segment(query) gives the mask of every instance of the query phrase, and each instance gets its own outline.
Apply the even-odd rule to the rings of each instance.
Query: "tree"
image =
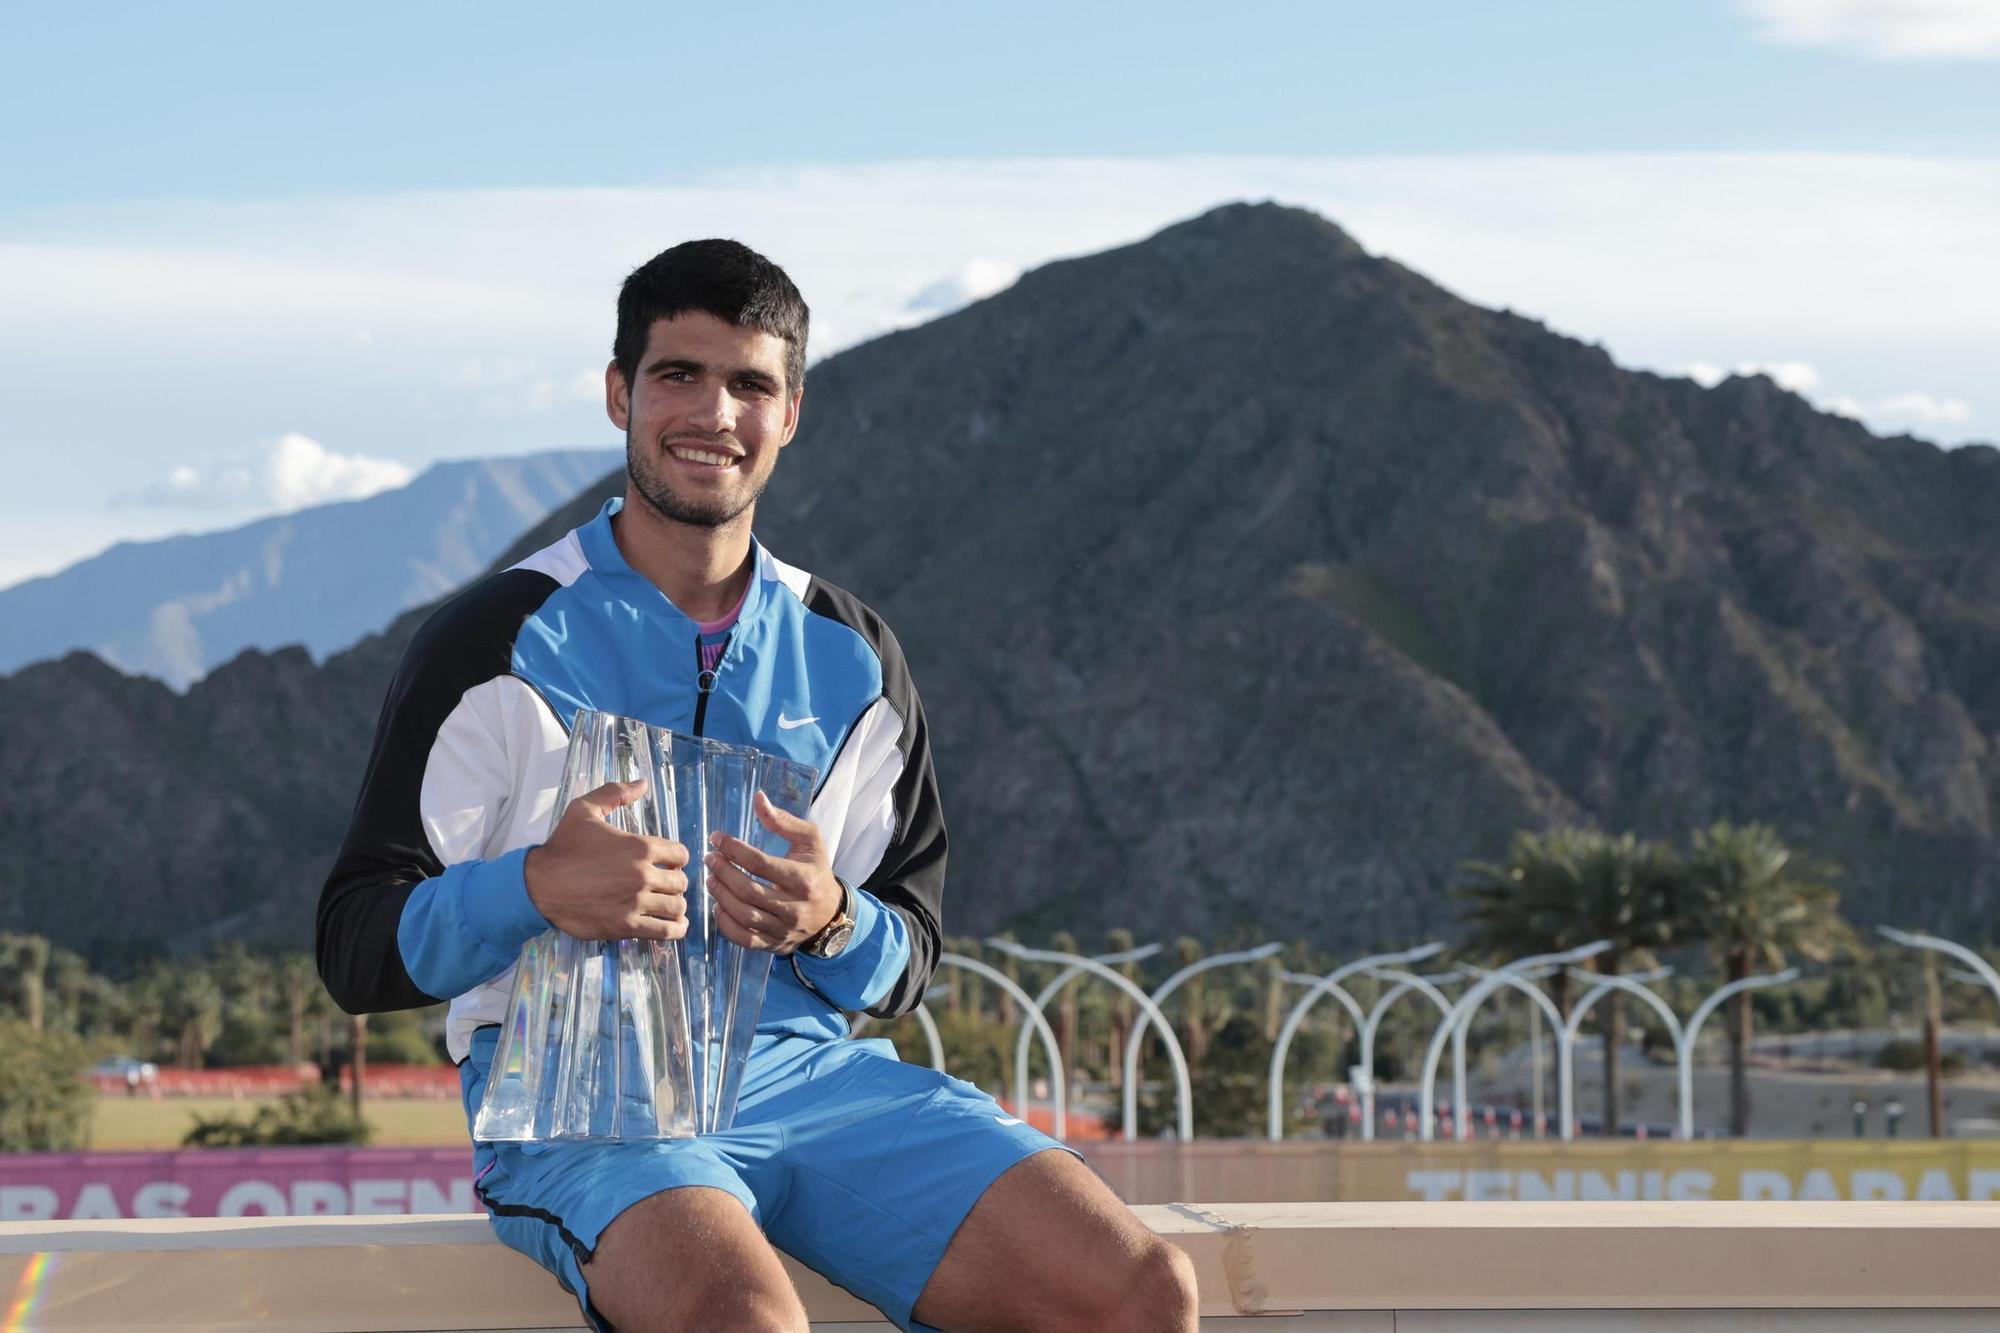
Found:
[[[94,1102],[94,1090],[85,1077],[88,1057],[82,1040],[67,1032],[38,1032],[22,1021],[0,1018],[0,1143],[0,1152],[72,1151],[83,1146]]]
[[[1110,1031],[1107,1063],[1113,1071],[1122,1070],[1125,1044],[1129,1037],[1136,1019],[1135,1005],[1129,996],[1119,990],[1113,997],[1110,1010]],[[1106,952],[1122,953],[1131,951],[1136,943],[1133,932],[1126,928],[1116,927],[1107,931],[1105,939]],[[1138,965],[1134,961],[1117,965],[1116,970],[1127,979],[1137,983]]]
[[[0,934],[0,988],[6,992],[8,1001],[19,1011],[30,1030],[38,1033],[44,1030],[45,980],[50,957],[50,942],[42,936],[29,934]]]
[[[332,1003],[319,977],[316,962],[311,955],[300,952],[287,955],[280,961],[278,971],[287,1009],[286,1063],[296,1066],[304,1061],[306,1045],[306,1019],[317,1008],[329,1007]]]
[[[1593,961],[1598,972],[1616,976],[1633,964],[1647,965],[1654,950],[1673,944],[1682,919],[1683,876],[1670,851],[1658,843],[1581,828],[1558,828],[1542,834],[1517,833],[1505,862],[1467,864],[1470,880],[1454,892],[1465,904],[1470,948],[1503,959],[1563,951],[1604,939],[1611,945]],[[1622,1034],[1622,1005],[1616,992],[1604,999],[1604,1132],[1615,1135],[1621,1122],[1617,1051]],[[1566,1016],[1570,1008],[1569,979],[1563,970],[1550,977],[1556,1008]]]
[[[1079,1081],[1077,1040],[1079,984],[1089,984],[1096,979],[1078,975],[1065,984],[1057,999],[1056,1037],[1066,1076],[1072,1086]],[[1077,940],[1070,931],[1057,931],[1051,938],[1048,947],[1050,951],[1073,954],[1079,953]],[[1049,965],[1054,974],[1065,970],[1067,965],[1058,963]]]
[[[151,1003],[156,1003],[158,1028],[165,1041],[172,1043],[172,1061],[185,1068],[202,1068],[207,1049],[219,1033],[223,1010],[223,993],[207,969],[197,961],[174,964],[161,963],[144,979]]]
[[[1524,831],[1515,834],[1505,859],[1499,862],[1467,862],[1464,869],[1470,878],[1451,892],[1463,904],[1462,917],[1466,930],[1465,948],[1472,953],[1500,961],[1571,949],[1593,938],[1578,935],[1574,906],[1580,895],[1578,862],[1584,830],[1560,828],[1543,833]],[[1566,1016],[1569,1009],[1569,979],[1565,971],[1550,977],[1550,989],[1557,1009]]]
[[[1819,962],[1857,946],[1852,931],[1838,915],[1838,892],[1830,882],[1839,872],[1831,864],[1794,852],[1770,825],[1718,823],[1694,835],[1688,861],[1687,930],[1705,943],[1730,982],[1746,978],[1759,965],[1780,969],[1794,953]],[[1747,991],[1733,998],[1733,1022],[1729,1025],[1731,1132],[1739,1137],[1747,1133],[1750,1109],[1745,1063],[1753,1031],[1752,997]]]
[[[1180,990],[1179,1008],[1182,1017],[1184,1057],[1191,1073],[1198,1072],[1207,1052],[1210,1030],[1207,1011],[1207,973],[1197,973],[1184,982]],[[1175,943],[1175,971],[1200,961],[1206,955],[1201,942],[1190,936],[1182,936]]]

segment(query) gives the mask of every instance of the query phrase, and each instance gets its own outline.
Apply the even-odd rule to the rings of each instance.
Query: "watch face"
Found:
[[[809,952],[814,956],[820,958],[832,958],[841,953],[847,946],[851,939],[854,928],[852,922],[844,922],[830,928],[822,939]]]

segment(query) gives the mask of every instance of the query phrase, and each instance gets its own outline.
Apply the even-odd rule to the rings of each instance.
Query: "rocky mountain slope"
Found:
[[[971,309],[843,353],[813,370],[802,428],[759,514],[771,549],[860,593],[898,628],[931,717],[953,837],[950,930],[1132,927],[1141,937],[1302,937],[1347,950],[1449,928],[1445,888],[1464,858],[1495,854],[1514,828],[1578,819],[1674,837],[1714,817],[1771,819],[1796,841],[1844,863],[1850,912],[1989,938],[2000,869],[2000,451],[1879,438],[1756,377],[1700,386],[1618,368],[1603,350],[1462,301],[1305,212],[1232,205],[1115,252],[1047,266]],[[214,929],[301,937],[358,779],[380,690],[413,620],[314,669],[303,653],[248,654],[178,698],[79,657],[0,682],[0,780],[6,781],[0,927],[40,928],[107,952]],[[516,544],[529,550],[593,510],[609,479]]]
[[[363,499],[313,507],[222,531],[118,545],[56,573],[0,590],[0,672],[82,648],[131,673],[153,676],[181,689],[246,648],[273,649],[297,642],[319,659],[381,629],[404,609],[430,603],[478,575],[510,540],[617,462],[616,451],[597,449],[435,464],[404,487]]]

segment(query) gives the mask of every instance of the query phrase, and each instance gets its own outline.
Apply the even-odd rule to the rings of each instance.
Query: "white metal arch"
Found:
[[[1040,1035],[1051,1070],[1053,1137],[1066,1140],[1066,1093],[1060,1049],[1052,1030],[1025,990],[1013,979],[982,961],[951,952],[944,952],[939,955],[939,964],[962,968],[995,983],[1021,1006],[1025,1024],[1033,1027]],[[1024,1082],[1016,1085],[1014,1091],[1016,1110],[1026,1119],[1029,1089]]]
[[[1151,1015],[1143,1012],[1128,1035],[1125,1047],[1121,1087],[1123,1140],[1130,1143],[1136,1139],[1136,1132],[1140,1053],[1141,1046],[1152,1025]],[[1164,1011],[1164,1003],[1179,987],[1194,976],[1217,967],[1243,962],[1259,961],[1282,951],[1284,944],[1271,942],[1251,949],[1223,953],[1185,965],[1150,993],[1154,1003]]]
[[[1576,949],[1521,958],[1483,976],[1459,1000],[1435,1032],[1426,1054],[1420,1101],[1420,1136],[1427,1141],[1434,1137],[1435,1078],[1446,1040],[1454,1045],[1455,1105],[1455,1134],[1462,1137],[1465,1133],[1466,1093],[1464,1085],[1465,1032],[1481,1003],[1504,986],[1513,986],[1531,995],[1548,1018],[1558,1046],[1558,1077],[1560,1136],[1567,1140],[1573,1133],[1569,1046],[1564,1037],[1561,1015],[1548,998],[1519,974],[1545,964],[1565,964],[1585,959],[1610,948],[1609,942],[1600,940]]]
[[[1085,973],[1084,969],[1072,963],[1056,974],[1034,997],[1031,1003],[1036,1013],[1046,1016],[1046,1007],[1066,986]],[[1026,1087],[1029,1080],[1029,1029],[1024,1025],[1017,1035],[1014,1053],[1015,1080],[1018,1086]],[[1141,961],[1160,952],[1162,945],[1150,943],[1129,950],[1097,955],[1094,961],[1112,965]],[[1063,955],[1067,957],[1081,957],[1076,955]]]
[[[1420,961],[1442,952],[1445,945],[1434,941],[1413,949],[1364,957],[1336,968],[1315,981],[1287,1015],[1274,1047],[1267,1075],[1267,1138],[1274,1142],[1282,1140],[1283,1070],[1290,1043],[1310,1010],[1323,996],[1332,995],[1349,1013],[1358,1027],[1366,1020],[1356,1001],[1339,985],[1346,977],[1375,967]]]
[[[1363,1072],[1360,1108],[1362,1119],[1362,1140],[1373,1141],[1375,1137],[1376,1092],[1373,1072],[1375,1038],[1381,1019],[1400,997],[1413,991],[1431,1000],[1445,1017],[1449,1017],[1453,1002],[1433,983],[1438,980],[1456,980],[1463,974],[1456,971],[1429,978],[1392,968],[1370,969],[1370,976],[1397,983],[1379,997],[1369,1010],[1360,1036],[1360,1066]]]
[[[1134,983],[1105,964],[1078,955],[1029,948],[1008,940],[988,939],[989,946],[1027,961],[1052,962],[1073,965],[1098,976],[1129,996],[1145,1011],[1149,1011],[1160,1028],[1175,1075],[1177,1099],[1177,1124],[1182,1141],[1192,1141],[1193,1133],[1191,1080],[1183,1051],[1165,1019],[1149,996]]]

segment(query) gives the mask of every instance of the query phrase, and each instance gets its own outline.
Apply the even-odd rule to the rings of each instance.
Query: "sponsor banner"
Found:
[[[1423,1145],[1402,1145],[1401,1160],[1357,1160],[1350,1180],[1361,1198],[1516,1200],[1982,1200],[2000,1198],[2000,1145],[1990,1141],[1753,1140],[1562,1145],[1526,1143],[1464,1144],[1459,1151],[1423,1151]]]
[[[2000,1140],[1746,1140],[1679,1142],[1660,1140],[1405,1142],[1400,1143],[1200,1141],[1185,1146],[1158,1142],[1084,1145],[1087,1160],[1128,1203],[1163,1203],[1178,1200],[1245,1202],[1404,1200],[2000,1200]]]
[[[30,1154],[0,1154],[0,1222],[103,1218],[209,1216],[290,1216],[475,1212],[470,1144],[456,1148],[378,1148],[320,1147]]]

